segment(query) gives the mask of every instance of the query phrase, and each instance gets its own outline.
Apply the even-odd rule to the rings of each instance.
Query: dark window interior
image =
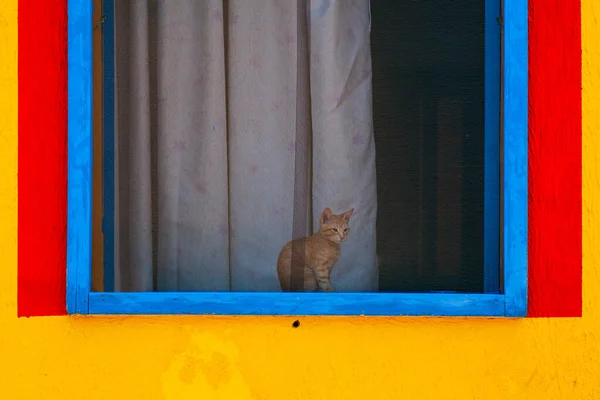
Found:
[[[380,267],[380,292],[417,292],[438,291],[483,292],[484,169],[484,28],[485,2],[480,0],[373,0],[371,4],[374,126],[377,156],[378,203],[377,242]]]

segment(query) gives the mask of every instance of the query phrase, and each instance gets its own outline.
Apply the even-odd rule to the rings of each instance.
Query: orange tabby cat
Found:
[[[333,267],[340,257],[340,245],[346,238],[349,232],[349,221],[355,209],[351,209],[339,215],[334,215],[329,207],[321,213],[319,231],[310,237],[297,239],[287,243],[280,252],[277,265],[277,271],[282,291],[287,292],[293,290],[291,286],[292,274],[292,258],[299,263],[298,268],[303,268],[303,287],[299,291],[333,291],[330,282],[330,275]],[[302,279],[302,271],[298,271]]]

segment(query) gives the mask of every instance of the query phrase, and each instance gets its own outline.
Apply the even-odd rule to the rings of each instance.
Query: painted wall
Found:
[[[302,318],[300,328],[293,329],[291,318],[144,317],[73,317],[17,318],[17,0],[2,0],[0,4],[0,171],[0,383],[1,397],[9,399],[186,399],[211,398],[242,399],[333,398],[466,399],[470,398],[571,399],[600,399],[600,245],[600,135],[600,45],[599,30],[600,2],[584,0],[582,5],[583,81],[583,318],[525,319],[519,320],[415,318]]]

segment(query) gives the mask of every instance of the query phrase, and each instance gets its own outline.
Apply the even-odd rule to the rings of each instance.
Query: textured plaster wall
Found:
[[[17,0],[1,0],[0,7],[0,390],[3,399],[182,399],[311,398],[484,399],[507,398],[534,399],[599,399],[600,395],[600,182],[600,47],[599,29],[600,1],[585,0],[583,6],[583,318],[510,320],[413,318],[303,318],[299,328],[293,330],[291,318],[211,318],[201,317],[44,318],[16,319],[17,233]]]

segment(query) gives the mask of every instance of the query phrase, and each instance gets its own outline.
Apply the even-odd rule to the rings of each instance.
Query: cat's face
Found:
[[[320,219],[320,232],[330,240],[338,244],[343,242],[347,238],[349,231],[349,221],[355,209],[351,209],[339,215],[334,215],[329,207],[322,212]]]

